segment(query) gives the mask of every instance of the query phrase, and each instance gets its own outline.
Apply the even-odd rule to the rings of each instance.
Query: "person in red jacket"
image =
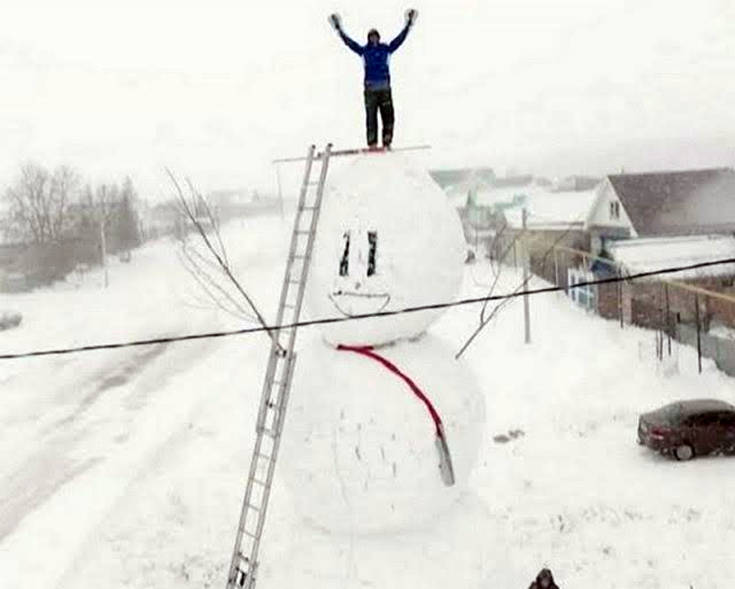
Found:
[[[377,148],[378,136],[378,111],[382,121],[382,136],[383,146],[388,149],[392,143],[395,117],[392,97],[389,67],[389,58],[404,42],[417,17],[417,10],[411,9],[406,12],[406,24],[400,33],[389,43],[381,43],[379,31],[372,29],[368,32],[366,45],[361,45],[348,36],[343,30],[340,17],[336,14],[330,15],[329,20],[346,46],[361,57],[364,63],[364,95],[366,114],[366,130],[368,147],[372,149]]]

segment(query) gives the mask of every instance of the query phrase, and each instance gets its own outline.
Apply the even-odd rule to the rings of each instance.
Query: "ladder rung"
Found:
[[[264,426],[263,425],[260,429],[260,433],[266,434],[273,438],[277,437],[277,433],[276,430],[268,428]]]
[[[271,461],[273,456],[262,453],[258,452],[260,453],[257,453],[257,456],[264,458],[267,460]]]
[[[268,484],[266,482],[262,481],[261,480],[254,477],[251,480],[255,483],[267,488],[268,486]]]
[[[257,536],[254,534],[245,529],[242,530],[244,534],[254,539],[257,539]]]
[[[255,511],[259,512],[263,509],[260,507],[256,506],[251,503],[246,503],[247,507]]]
[[[314,206],[305,206],[301,207],[301,210],[314,210],[318,207]]]
[[[236,575],[234,581],[235,585],[242,587],[244,586],[244,582],[247,578],[250,573],[250,570],[244,570],[238,566],[236,570]],[[248,566],[249,564],[249,559],[241,555],[242,559],[247,561]],[[239,579],[241,575],[241,582],[238,582],[238,577]]]
[[[310,234],[313,232],[310,230],[296,230],[295,233],[298,234]]]
[[[242,570],[238,566],[236,573],[234,581],[233,579],[234,586],[239,587],[245,587],[245,582],[250,574],[250,572]]]

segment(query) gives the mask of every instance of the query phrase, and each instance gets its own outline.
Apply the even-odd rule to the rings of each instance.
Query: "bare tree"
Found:
[[[481,309],[479,319],[479,324],[463,344],[455,356],[455,358],[461,357],[467,349],[474,341],[483,329],[519,295],[527,286],[533,275],[529,273],[529,277],[521,281],[515,289],[503,297],[498,297],[494,307],[488,315],[488,307],[493,298],[495,289],[499,280],[503,262],[511,247],[515,246],[517,240],[527,241],[526,229],[516,234],[508,246],[502,251],[497,272]],[[560,234],[544,252],[540,260],[540,265],[544,266],[556,247],[564,240],[574,225],[570,223],[566,230]],[[527,244],[523,250],[530,256]]]
[[[130,177],[126,177],[122,184],[120,195],[120,210],[113,228],[118,247],[124,252],[124,260],[130,261],[130,251],[134,248],[140,245],[141,241],[138,216],[135,206],[137,195]]]
[[[52,228],[52,233],[54,239],[58,239],[68,227],[69,218],[68,220],[67,210],[68,206],[79,193],[81,182],[81,176],[76,170],[66,165],[63,165],[56,168],[51,177],[51,183],[50,187],[52,208],[57,213],[51,216]]]
[[[4,197],[9,204],[6,225],[12,236],[20,240],[40,244],[50,243],[60,239],[68,227],[68,205],[78,191],[80,183],[79,174],[70,166],[59,166],[52,173],[36,162],[27,162],[21,166],[20,173],[15,183],[6,190]]]
[[[190,225],[199,239],[199,245],[189,238],[186,228],[179,237],[181,247],[180,258],[184,266],[195,281],[206,298],[222,310],[235,317],[257,323],[264,328],[269,337],[274,341],[276,336],[266,323],[265,319],[256,306],[254,301],[234,274],[221,236],[219,220],[204,197],[197,191],[188,179],[189,198],[185,195],[171,170],[165,169],[176,190],[179,206],[186,223]]]

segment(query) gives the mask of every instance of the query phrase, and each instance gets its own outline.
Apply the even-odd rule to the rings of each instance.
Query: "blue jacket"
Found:
[[[394,52],[402,45],[405,40],[410,29],[410,25],[408,23],[403,29],[389,44],[379,43],[375,45],[368,44],[364,46],[360,45],[344,33],[341,29],[338,31],[341,38],[348,47],[363,58],[365,73],[364,82],[366,88],[377,87],[390,87],[389,57]]]

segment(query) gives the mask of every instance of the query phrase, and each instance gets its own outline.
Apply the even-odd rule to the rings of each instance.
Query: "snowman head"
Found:
[[[394,154],[361,156],[333,175],[324,198],[307,293],[307,305],[314,318],[342,317],[346,319],[357,316],[403,309],[453,300],[461,284],[464,251],[462,230],[457,213],[449,204],[445,195],[425,171],[414,168],[404,159]],[[323,325],[322,329],[325,339],[332,344],[375,345],[418,336],[442,313],[440,309],[378,317],[363,318]]]

